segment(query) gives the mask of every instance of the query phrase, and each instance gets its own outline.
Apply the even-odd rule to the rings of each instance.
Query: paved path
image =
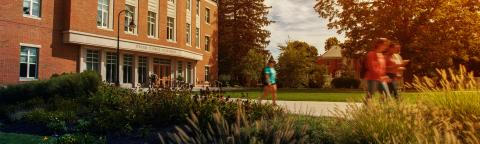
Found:
[[[289,112],[297,114],[305,115],[318,116],[334,116],[333,112],[337,110],[341,111],[345,111],[350,104],[352,104],[353,103],[341,102],[324,102],[304,101],[277,101],[277,104],[286,108]],[[271,101],[264,100],[263,102],[267,102],[270,103]],[[361,105],[361,103],[356,103],[357,105]]]

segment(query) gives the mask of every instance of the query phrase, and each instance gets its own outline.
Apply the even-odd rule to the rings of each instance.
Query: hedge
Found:
[[[101,79],[99,75],[95,72],[81,72],[83,73],[71,74],[67,74],[53,77],[48,80],[42,80],[36,81],[15,85],[11,85],[4,88],[0,88],[0,104],[13,104],[29,100],[33,98],[40,97],[44,99],[48,99],[55,96],[70,97],[76,97],[85,96],[97,91],[99,86],[101,83]]]
[[[358,89],[360,84],[360,80],[352,78],[340,77],[342,78],[336,78],[331,81],[331,85],[335,88],[341,88],[354,89]]]

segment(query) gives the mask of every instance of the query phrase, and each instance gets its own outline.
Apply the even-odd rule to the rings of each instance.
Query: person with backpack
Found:
[[[383,99],[390,96],[390,93],[386,82],[388,81],[388,77],[386,75],[386,61],[384,56],[383,53],[389,46],[390,42],[387,38],[381,38],[376,41],[373,49],[367,53],[366,58],[365,64],[366,71],[364,77],[364,78],[367,82],[367,91],[366,102],[372,98],[374,94],[378,91],[383,95]]]
[[[270,60],[267,65],[263,70],[263,72],[262,72],[264,76],[262,77],[264,84],[264,91],[263,96],[261,96],[259,100],[260,102],[266,97],[271,93],[272,97],[272,104],[275,105],[276,105],[276,93],[277,89],[276,80],[276,71],[274,67],[276,61]]]
[[[402,77],[402,74],[405,69],[405,65],[410,61],[406,60],[403,60],[400,54],[401,46],[400,44],[396,43],[392,43],[385,54],[386,58],[386,73],[390,80],[388,82],[388,86],[392,96],[396,99],[398,100],[399,98],[397,81]]]

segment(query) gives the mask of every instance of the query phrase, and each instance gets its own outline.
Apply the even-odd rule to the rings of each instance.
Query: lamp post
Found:
[[[120,61],[119,63],[120,57],[120,19],[121,13],[126,12],[131,12],[127,10],[123,10],[119,12],[117,18],[118,16],[117,23],[117,40],[116,61],[116,70],[117,68],[116,75],[116,79],[115,84],[116,86],[120,86],[120,82],[119,80],[120,74],[119,76],[120,68]],[[136,26],[134,22],[133,16],[132,15],[132,20],[129,24],[129,28],[135,28]]]

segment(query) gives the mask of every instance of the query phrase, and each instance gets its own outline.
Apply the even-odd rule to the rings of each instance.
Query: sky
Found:
[[[330,37],[337,37],[341,42],[345,39],[343,35],[339,35],[334,29],[329,30],[327,26],[329,20],[318,17],[320,16],[315,12],[313,8],[315,4],[316,0],[265,0],[266,6],[273,6],[268,15],[269,19],[275,21],[275,22],[269,25],[266,29],[271,32],[270,43],[267,47],[275,58],[278,58],[280,51],[278,47],[279,44],[285,44],[289,40],[298,40],[306,42],[314,46],[318,49],[319,55],[324,54],[324,45],[326,39]]]

